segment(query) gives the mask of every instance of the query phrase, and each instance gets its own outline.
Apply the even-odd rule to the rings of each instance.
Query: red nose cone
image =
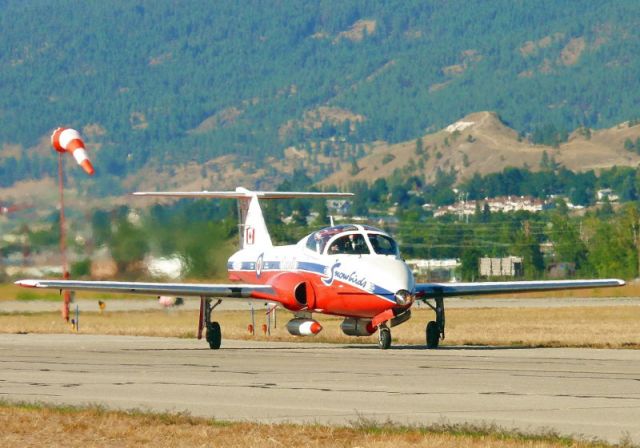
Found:
[[[311,325],[310,330],[314,335],[315,335],[319,333],[322,329],[322,326],[317,322],[315,322]]]

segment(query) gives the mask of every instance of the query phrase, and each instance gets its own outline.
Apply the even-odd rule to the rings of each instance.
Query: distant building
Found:
[[[439,217],[451,214],[466,216],[475,214],[476,206],[476,201],[468,201],[464,202],[458,202],[454,204],[440,207],[433,212],[433,217]]]
[[[499,197],[485,200],[488,204],[491,212],[513,212],[520,211],[539,212],[543,210],[546,204],[544,200],[539,199],[528,196],[507,196],[505,197]]]
[[[479,265],[479,273],[481,277],[519,277],[523,275],[523,266],[522,257],[510,256],[507,257],[499,258],[481,257]]]
[[[455,270],[460,267],[461,263],[459,259],[410,259],[405,261],[416,277],[424,278],[430,281],[440,281],[442,282],[455,281]]]
[[[606,201],[611,202],[616,202],[619,200],[619,196],[615,194],[615,193],[612,189],[608,188],[604,189],[601,189],[596,192],[596,197],[598,202],[602,202]]]
[[[507,197],[486,198],[481,201],[460,201],[451,205],[441,207],[434,211],[434,217],[438,217],[450,214],[454,214],[462,216],[474,215],[479,206],[480,211],[484,208],[484,204],[488,205],[490,212],[502,212],[506,213],[519,211],[540,212],[549,206],[548,201],[527,196],[505,196]]]

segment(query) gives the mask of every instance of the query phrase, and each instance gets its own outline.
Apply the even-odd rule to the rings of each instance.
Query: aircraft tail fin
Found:
[[[267,248],[273,246],[259,202],[260,199],[319,198],[344,198],[353,196],[352,193],[326,192],[288,192],[266,191],[252,191],[239,186],[235,191],[211,191],[189,192],[137,192],[132,194],[138,196],[191,198],[233,198],[238,200],[240,236],[241,248]]]

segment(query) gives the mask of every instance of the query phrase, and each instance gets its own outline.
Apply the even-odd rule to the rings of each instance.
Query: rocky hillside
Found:
[[[438,131],[418,138],[394,144],[379,141],[362,147],[362,155],[346,162],[342,156],[311,149],[288,147],[281,158],[265,156],[265,168],[247,170],[242,157],[235,155],[221,156],[202,163],[192,162],[176,166],[168,170],[150,165],[128,176],[113,187],[113,194],[100,200],[105,204],[132,203],[128,193],[138,190],[175,190],[232,189],[240,185],[270,189],[291,176],[295,169],[301,170],[314,179],[322,173],[319,167],[332,168],[328,175],[320,177],[319,185],[347,186],[351,181],[364,181],[371,183],[377,179],[393,176],[419,176],[431,183],[439,170],[456,173],[458,184],[476,173],[483,175],[502,171],[506,167],[527,167],[535,172],[545,165],[556,163],[576,172],[621,166],[638,167],[640,160],[636,146],[640,146],[640,124],[625,122],[607,129],[597,130],[581,128],[569,134],[567,142],[554,146],[536,145],[503,123],[495,112],[478,112],[466,116]],[[25,201],[46,206],[57,201],[56,179],[52,176],[36,180],[21,181],[12,186],[0,190],[0,196],[8,203]],[[67,181],[70,203],[83,207],[90,196],[93,179],[86,178],[70,159],[66,161],[67,173],[75,173]],[[44,137],[39,144],[30,149],[50,161],[55,166],[56,156]],[[321,147],[336,144],[329,139],[317,144]],[[15,154],[15,148],[5,147],[5,154]],[[149,201],[135,199],[136,204],[145,204]],[[99,146],[89,150],[97,153],[102,150]]]
[[[454,170],[458,176],[458,181],[464,181],[476,172],[482,175],[500,171],[506,167],[528,167],[532,170],[537,170],[545,163],[544,159],[558,163],[573,171],[597,170],[614,166],[637,166],[640,162],[640,156],[634,151],[625,148],[625,141],[635,142],[640,136],[640,126],[625,122],[608,129],[596,130],[581,128],[573,132],[566,143],[561,143],[556,147],[534,144],[504,124],[496,114],[491,112],[478,112],[466,116],[434,133],[426,134],[419,139],[393,144],[378,142],[373,145],[369,154],[357,161],[357,169],[352,165],[343,167],[323,180],[321,184],[343,185],[353,180],[372,182],[377,178],[388,177],[398,171],[406,175],[422,175],[428,181],[432,181],[438,169],[448,171]]]

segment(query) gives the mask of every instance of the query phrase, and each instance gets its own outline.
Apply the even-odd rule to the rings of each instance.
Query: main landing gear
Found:
[[[428,349],[437,349],[439,344],[440,339],[445,339],[445,313],[443,297],[435,297],[435,306],[426,300],[424,302],[436,312],[436,320],[428,323],[425,330],[426,336],[426,345]]]
[[[198,337],[201,338],[201,331],[203,324],[206,328],[206,339],[211,349],[216,350],[220,348],[222,339],[220,323],[211,320],[211,312],[223,301],[219,300],[214,304],[212,305],[212,299],[207,297],[201,299],[201,306],[199,330]]]

